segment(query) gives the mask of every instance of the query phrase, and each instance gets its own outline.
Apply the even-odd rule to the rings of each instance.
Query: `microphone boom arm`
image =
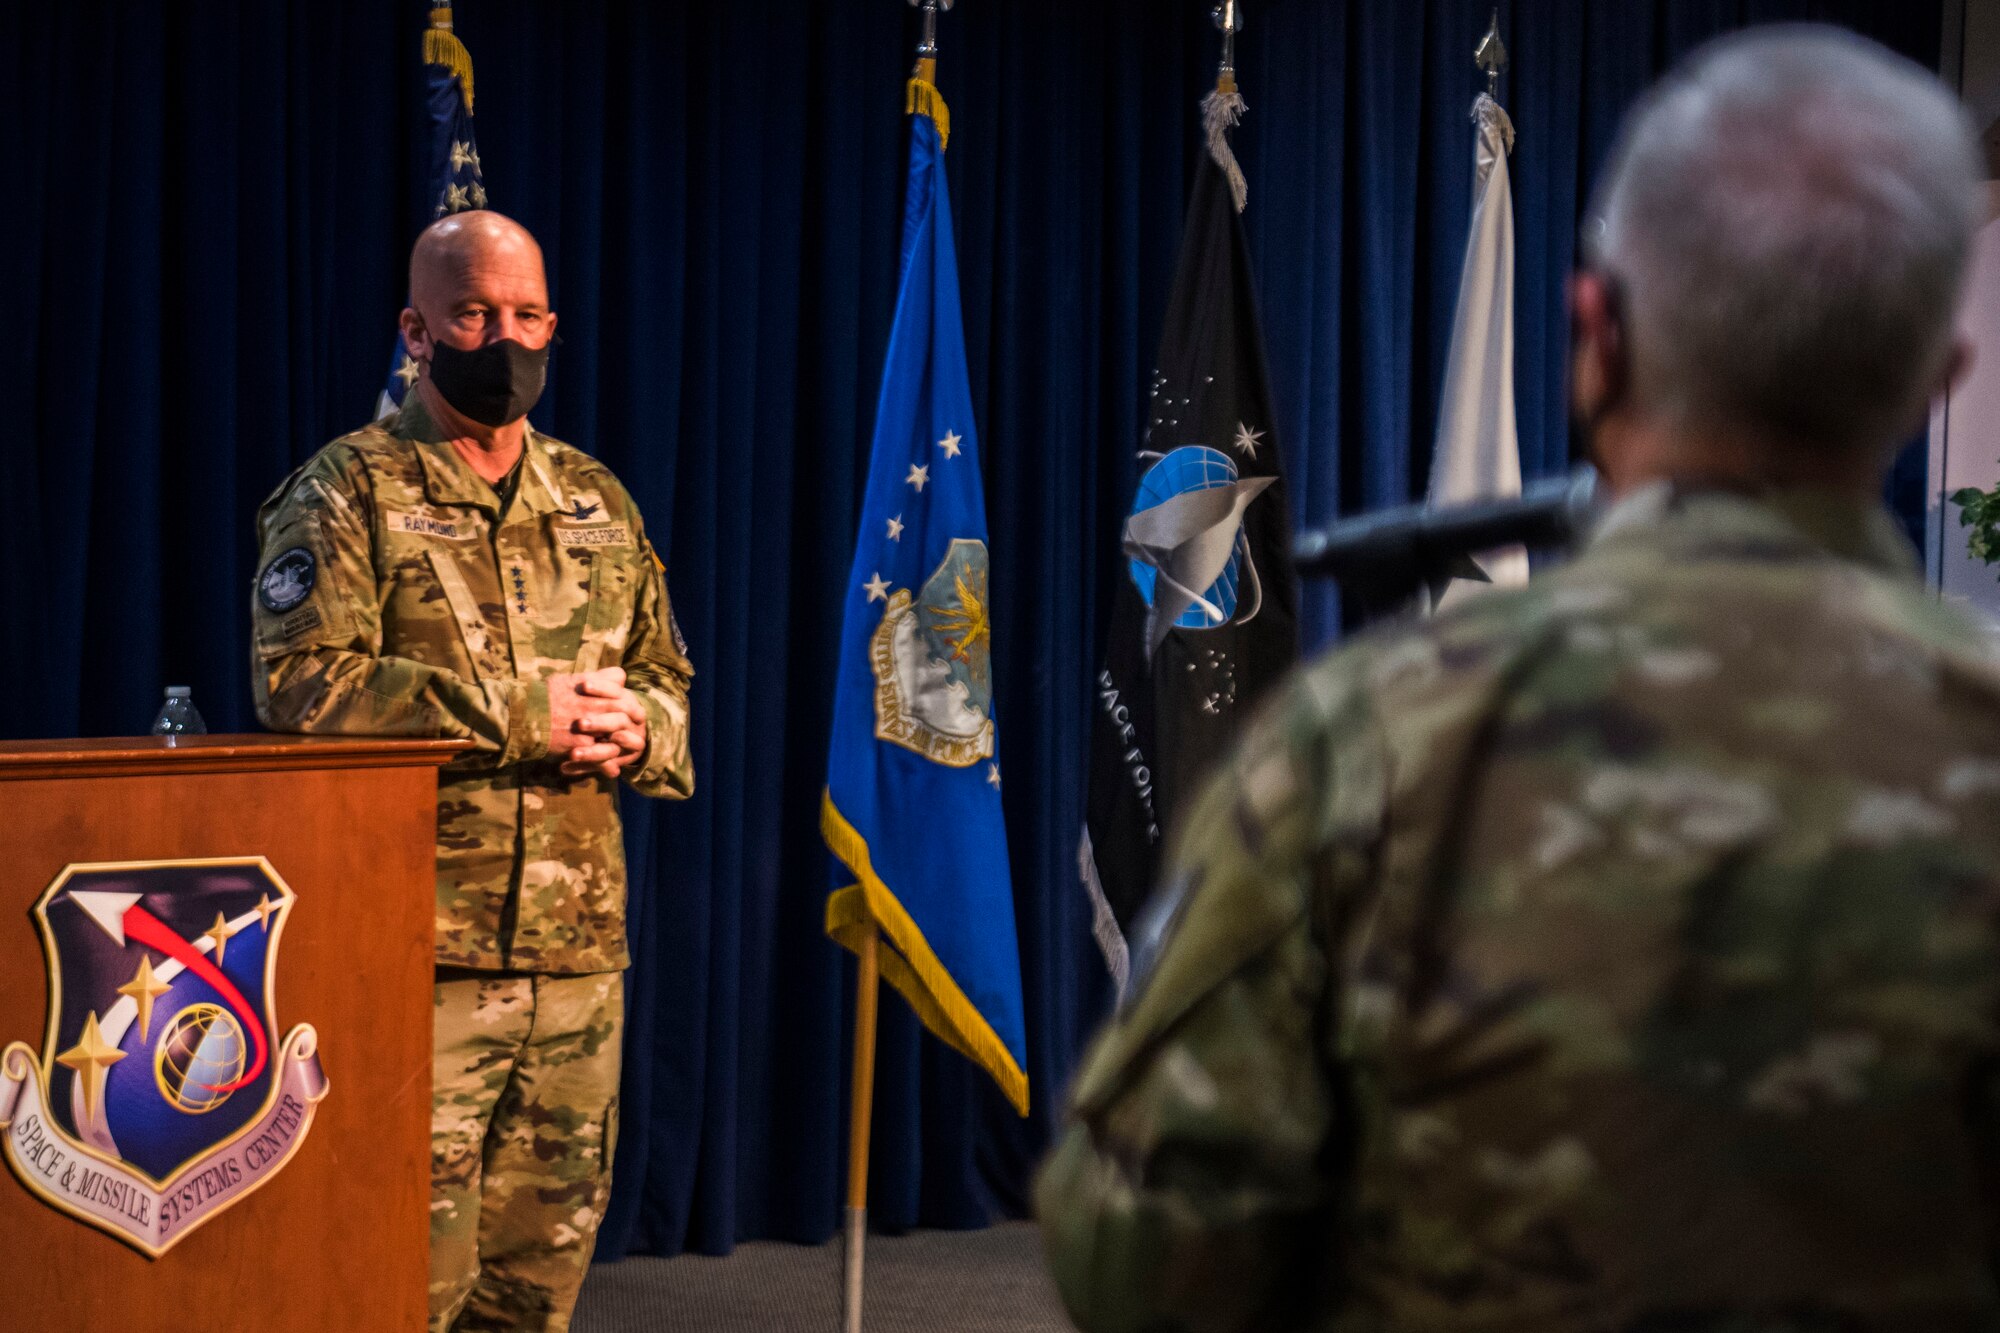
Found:
[[[1594,509],[1596,473],[1585,466],[1566,476],[1534,482],[1517,498],[1481,501],[1435,509],[1413,505],[1345,519],[1301,534],[1292,546],[1295,568],[1302,577],[1332,578],[1360,600],[1371,616],[1399,605],[1429,580],[1452,569],[1476,553],[1514,545],[1541,548],[1567,547],[1587,530]]]

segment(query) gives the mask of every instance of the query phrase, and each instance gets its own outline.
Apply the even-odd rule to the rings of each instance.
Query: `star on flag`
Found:
[[[954,432],[948,431],[947,435],[938,441],[938,446],[944,451],[947,458],[956,458],[961,452],[960,444],[963,437]]]
[[[989,771],[985,781],[997,791],[1001,786],[1001,778],[997,763],[989,763]]]
[[[887,519],[887,535],[889,540],[899,541],[905,526],[898,515]]]
[[[1254,459],[1257,455],[1257,446],[1267,432],[1261,430],[1253,430],[1244,423],[1239,422],[1233,444],[1236,449]]]
[[[891,585],[882,579],[878,571],[871,580],[861,585],[866,589],[869,603],[879,600],[886,601],[888,590]]]
[[[906,483],[914,486],[920,494],[929,479],[927,466],[912,464]]]

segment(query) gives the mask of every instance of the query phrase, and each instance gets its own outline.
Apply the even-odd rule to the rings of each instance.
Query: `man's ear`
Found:
[[[1573,412],[1593,419],[1623,393],[1625,374],[1623,331],[1619,317],[1615,287],[1603,273],[1586,269],[1573,273],[1567,287],[1570,319],[1570,401]]]
[[[414,307],[406,307],[401,313],[398,320],[407,350],[412,358],[421,361],[426,359],[431,349],[427,330],[421,315]]]

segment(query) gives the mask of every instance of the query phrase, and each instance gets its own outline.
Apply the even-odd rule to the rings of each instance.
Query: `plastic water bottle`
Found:
[[[206,735],[206,725],[192,702],[190,686],[168,686],[165,701],[151,727],[151,734],[165,736],[170,747],[180,735]]]

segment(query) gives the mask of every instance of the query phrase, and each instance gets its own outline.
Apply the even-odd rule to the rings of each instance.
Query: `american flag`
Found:
[[[431,27],[424,33],[423,52],[426,81],[426,103],[430,134],[429,173],[432,220],[462,210],[485,208],[487,200],[473,126],[473,73],[469,53],[453,31],[453,13],[449,0],[442,0],[430,9]],[[398,409],[419,372],[399,330],[389,374],[378,404],[378,417]]]

